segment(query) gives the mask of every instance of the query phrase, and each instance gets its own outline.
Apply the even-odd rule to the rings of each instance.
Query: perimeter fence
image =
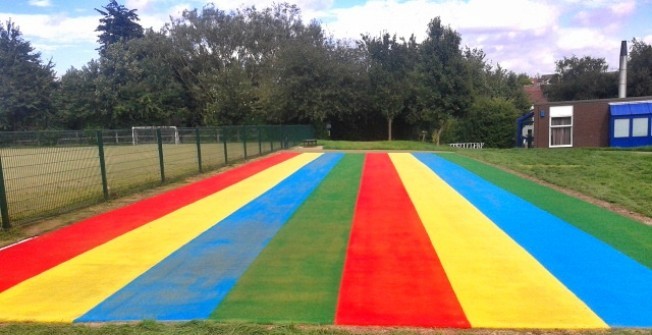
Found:
[[[306,139],[315,137],[313,129],[310,125],[267,125],[263,126],[230,126],[210,128],[138,127],[137,132],[132,129],[69,131],[0,132],[0,211],[1,227],[6,230],[14,226],[116,198],[188,176],[216,169],[237,162],[294,146]]]

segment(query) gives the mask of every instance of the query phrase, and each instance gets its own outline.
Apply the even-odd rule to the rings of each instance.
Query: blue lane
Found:
[[[463,168],[433,154],[418,153],[414,155],[463,196],[524,248],[583,301],[611,327],[652,327],[652,270],[630,258],[607,244],[520,198],[488,182]]]
[[[207,318],[232,288],[239,278],[283,225],[313,191],[343,156],[342,154],[325,154],[287,178],[267,192],[234,213],[177,251],[74,322],[117,321],[142,320],[147,319],[177,321]]]

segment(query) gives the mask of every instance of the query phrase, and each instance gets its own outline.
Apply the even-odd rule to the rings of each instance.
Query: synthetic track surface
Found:
[[[282,153],[96,217],[0,251],[0,321],[36,321],[87,322],[92,321],[217,319],[230,321],[324,323],[355,325],[393,325],[468,328],[567,328],[652,327],[652,228],[502,171],[453,154],[306,154]]]

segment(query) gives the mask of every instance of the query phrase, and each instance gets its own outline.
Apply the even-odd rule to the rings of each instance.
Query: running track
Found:
[[[565,328],[652,327],[652,228],[471,160],[451,154],[393,154],[281,153],[78,223],[0,251],[0,321],[98,322],[152,319],[166,321],[202,319],[255,322],[281,322],[360,325],[472,328]]]

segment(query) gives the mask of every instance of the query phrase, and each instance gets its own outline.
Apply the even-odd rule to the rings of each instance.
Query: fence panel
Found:
[[[225,165],[224,146],[224,133],[222,129],[218,128],[199,128],[200,135],[201,151],[203,171],[208,171],[213,170]]]
[[[165,174],[167,179],[177,179],[181,177],[199,173],[198,167],[197,140],[195,128],[179,128],[179,141],[176,143],[164,143],[163,148],[165,167]]]
[[[92,135],[81,132],[24,132],[22,133],[0,133],[0,142],[4,144],[0,151],[2,161],[8,212],[12,221],[28,220],[51,215],[64,211],[103,201],[98,151],[95,139]]]
[[[241,161],[245,159],[245,141],[244,135],[242,131],[242,127],[238,126],[227,126],[222,128],[224,132],[224,140],[226,144],[228,161],[229,164],[236,162]]]
[[[140,137],[140,140],[135,145],[132,138],[132,131],[129,129],[111,130],[103,131],[105,158],[107,169],[107,177],[110,197],[115,198],[134,191],[152,187],[161,184],[159,161],[155,130],[151,129],[147,135]]]
[[[288,126],[274,125],[270,126],[232,126],[213,128],[185,128],[163,127],[159,128],[163,157],[159,156],[159,146],[156,128],[125,129],[113,130],[18,132],[0,132],[0,167],[4,185],[6,204],[0,193],[0,210],[6,218],[0,227],[7,229],[11,224],[22,223],[60,213],[125,195],[134,191],[154,187],[165,181],[216,169],[223,166],[298,144],[304,139],[313,137],[312,126]],[[100,152],[104,154],[107,195],[103,185]],[[161,166],[165,173],[165,179],[162,178]]]

